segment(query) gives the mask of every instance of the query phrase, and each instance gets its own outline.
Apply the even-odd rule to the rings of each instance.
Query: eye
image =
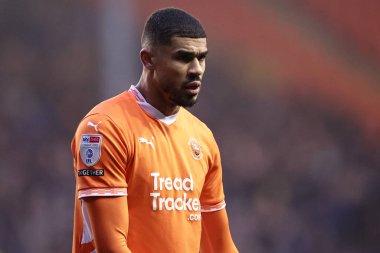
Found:
[[[206,54],[202,54],[197,57],[199,61],[205,61],[206,57]]]
[[[180,52],[175,56],[176,60],[186,63],[191,62],[194,58],[194,54],[185,52]]]

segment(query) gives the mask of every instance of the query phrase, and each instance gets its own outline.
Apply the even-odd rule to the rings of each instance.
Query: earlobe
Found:
[[[152,61],[152,57],[151,53],[148,49],[144,48],[140,50],[140,59],[145,68],[150,69],[148,70],[152,70],[154,69],[154,65]]]

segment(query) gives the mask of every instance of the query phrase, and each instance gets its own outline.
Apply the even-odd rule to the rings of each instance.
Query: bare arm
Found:
[[[127,197],[123,196],[121,197],[94,197],[84,198],[84,200],[90,221],[96,248],[96,252],[101,253],[128,253],[132,252],[128,248],[127,243],[127,239],[129,219]]]
[[[229,227],[228,219],[226,209],[224,209],[214,212],[206,212],[202,213],[202,226],[201,249],[201,253],[234,253],[238,251],[232,239]]]

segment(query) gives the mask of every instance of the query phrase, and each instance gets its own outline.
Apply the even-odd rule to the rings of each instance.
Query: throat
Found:
[[[170,113],[165,114],[164,111],[159,110],[157,107],[150,103],[136,87],[132,85],[129,90],[129,91],[136,100],[137,104],[147,113],[153,117],[159,120],[167,125],[170,125],[176,121],[180,108],[180,106],[177,106],[176,110],[172,110],[168,112]]]
[[[168,99],[170,98],[166,98],[164,94],[160,94],[160,92],[151,90],[148,90],[145,85],[142,85],[138,84],[135,88],[141,95],[146,103],[150,104],[153,107],[159,111],[164,115],[166,116],[170,116],[178,113],[179,110],[181,106],[174,104],[176,103],[166,102],[171,100]]]

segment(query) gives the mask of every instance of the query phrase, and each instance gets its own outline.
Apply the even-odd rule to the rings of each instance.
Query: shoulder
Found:
[[[98,122],[100,121],[104,122],[106,121],[117,126],[125,126],[130,124],[126,124],[127,121],[132,121],[132,118],[137,118],[131,116],[137,113],[136,106],[138,106],[136,102],[130,94],[129,92],[125,91],[125,92],[103,101],[98,104],[91,109],[85,116],[81,121],[82,124],[84,121],[86,125],[90,121],[94,124],[93,120]]]
[[[209,144],[214,145],[216,145],[216,142],[213,134],[210,128],[202,121],[186,109],[183,109],[183,116],[185,120],[187,125],[190,124],[195,128],[196,128],[198,133],[203,141],[205,141]]]
[[[101,149],[110,150],[114,153],[120,153],[124,157],[126,157],[127,151],[130,147],[129,138],[126,131],[122,128],[118,119],[109,115],[109,113],[91,112],[82,119],[77,128],[71,143],[71,148],[74,155],[79,155],[79,150],[92,149],[95,153],[93,154],[98,154],[98,159],[100,156]]]
[[[103,101],[90,110],[86,117],[90,116],[88,115],[99,114],[106,115],[112,119],[116,117],[116,118],[121,116],[121,115],[129,110],[133,107],[133,102],[134,102],[128,92],[123,92],[123,93]]]
[[[124,122],[128,119],[129,111],[133,111],[133,101],[128,94],[128,92],[124,92],[114,97],[100,103],[90,110],[80,122],[77,128],[75,135],[77,137],[83,134],[97,134],[102,132],[102,134],[123,135],[123,131],[121,126],[124,126]]]
[[[186,122],[191,124],[196,127],[210,134],[212,134],[212,132],[206,124],[197,117],[187,110],[188,109],[182,108],[182,113],[184,118]]]

